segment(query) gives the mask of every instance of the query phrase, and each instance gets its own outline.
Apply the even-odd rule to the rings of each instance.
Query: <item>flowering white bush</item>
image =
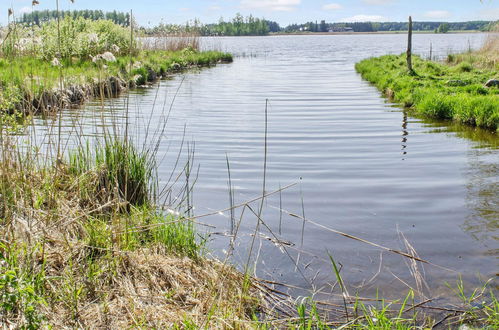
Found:
[[[102,54],[101,55],[102,59],[103,59],[107,62],[116,62],[116,59],[114,55],[110,52],[106,52]]]
[[[112,62],[116,62],[116,57],[110,52],[104,52],[103,54],[99,54],[95,56],[91,56],[92,62],[97,63],[101,62],[99,61]]]
[[[92,43],[98,43],[99,39],[97,34],[95,33],[91,33],[87,35],[88,39],[89,42]]]
[[[17,27],[15,36],[11,35],[13,42],[3,45],[13,48],[16,55],[27,55],[36,56],[49,61],[55,57],[62,58],[76,58],[87,59],[94,54],[104,54],[107,52],[112,52],[112,57],[107,55],[106,61],[111,62],[116,60],[116,56],[123,54],[129,54],[131,48],[133,54],[138,42],[134,40],[130,46],[130,30],[124,27],[118,25],[108,20],[103,20],[93,21],[82,17],[74,18],[68,16],[60,21],[59,31],[56,21],[50,21],[43,24],[40,28],[36,27]]]

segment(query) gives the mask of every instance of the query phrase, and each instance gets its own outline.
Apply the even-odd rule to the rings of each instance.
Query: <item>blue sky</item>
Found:
[[[495,20],[499,19],[499,0],[428,0],[250,0],[136,0],[132,1],[124,0],[75,0],[73,4],[68,0],[59,0],[61,9],[99,9],[105,11],[128,11],[132,9],[137,20],[142,25],[154,25],[161,21],[172,23],[183,23],[198,17],[203,23],[217,22],[220,17],[231,18],[238,12],[245,16],[250,14],[276,21],[283,25],[324,19],[328,22],[355,21],[405,21],[408,15],[412,15],[414,20],[423,21],[432,21]],[[7,18],[7,11],[10,6],[18,14],[31,10],[31,0],[0,0],[0,23],[6,24]],[[40,4],[36,9],[54,9],[56,0],[39,0]]]

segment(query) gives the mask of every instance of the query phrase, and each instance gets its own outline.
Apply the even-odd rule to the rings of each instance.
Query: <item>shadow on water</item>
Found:
[[[495,149],[499,149],[499,137],[497,133],[493,131],[477,127],[472,127],[449,121],[440,121],[428,119],[422,119],[422,122],[426,125],[431,128],[430,133],[443,133],[452,134],[457,137],[477,142],[478,143],[472,147],[479,149],[484,148]]]

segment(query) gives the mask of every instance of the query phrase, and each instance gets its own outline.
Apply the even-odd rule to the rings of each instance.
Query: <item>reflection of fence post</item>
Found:
[[[407,64],[409,72],[411,72],[413,71],[412,64],[412,18],[413,17],[409,16],[408,35],[408,39],[407,58]]]

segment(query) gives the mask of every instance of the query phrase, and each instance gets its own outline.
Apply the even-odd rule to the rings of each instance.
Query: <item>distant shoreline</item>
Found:
[[[374,32],[292,32],[288,33],[282,32],[274,33],[270,33],[269,36],[286,35],[311,35],[309,36],[316,35],[357,35],[380,34],[407,34],[408,31],[376,31]],[[451,34],[474,33],[488,33],[483,31],[473,30],[462,30],[458,31],[450,31],[446,33],[436,33],[432,31],[413,31],[414,34]]]
[[[283,36],[306,36],[329,35],[376,35],[399,34],[407,34],[407,31],[378,31],[376,32],[288,32],[290,33],[282,32],[270,33],[266,35],[242,35],[238,36],[226,35],[205,35],[200,37],[260,37]],[[413,34],[463,34],[467,33],[472,34],[485,34],[490,32],[486,32],[475,30],[463,30],[459,31],[450,31],[446,33],[435,33],[432,31],[413,31]],[[156,35],[147,35],[147,37],[153,37]]]

